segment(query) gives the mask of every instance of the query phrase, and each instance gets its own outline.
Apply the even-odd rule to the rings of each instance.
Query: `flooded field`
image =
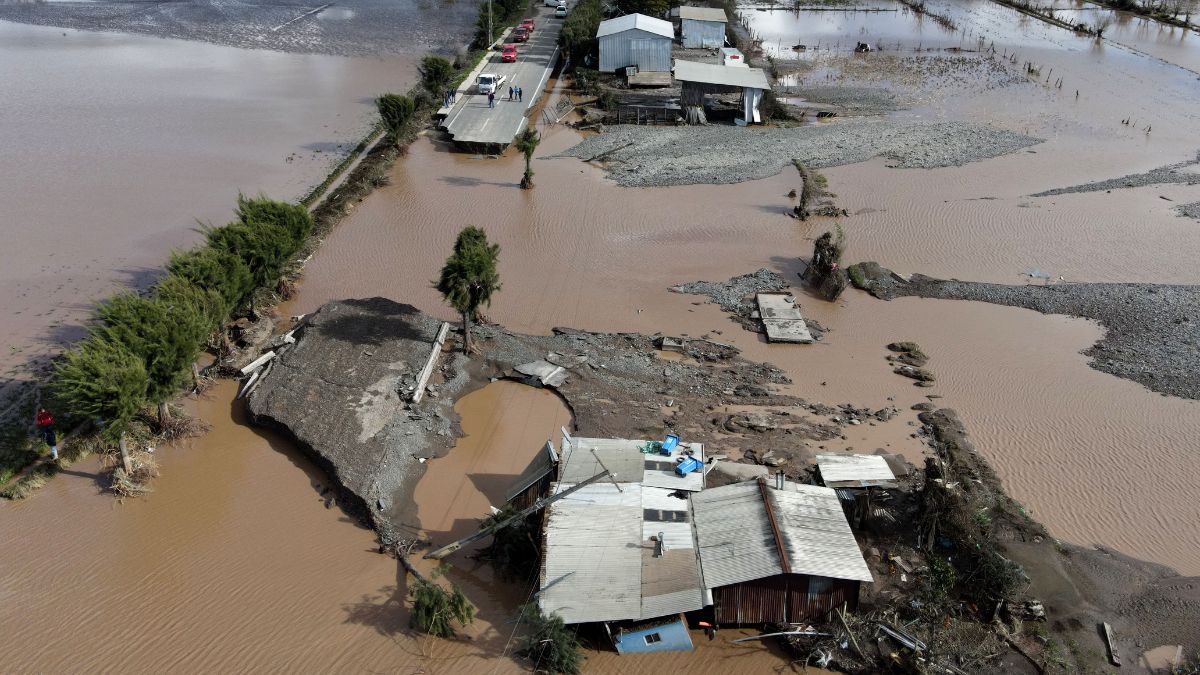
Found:
[[[177,40],[43,28],[0,22],[0,88],[5,94],[5,121],[0,127],[0,174],[5,175],[0,191],[6,214],[0,226],[0,340],[7,346],[0,358],[0,389],[11,378],[24,378],[28,361],[78,337],[94,301],[122,287],[144,287],[158,274],[170,251],[198,240],[198,222],[222,223],[232,215],[237,193],[265,193],[278,198],[300,198],[359,141],[371,122],[374,95],[407,87],[414,76],[412,58],[360,59],[237,49]]]
[[[851,290],[835,305],[802,297],[804,312],[831,330],[822,342],[808,347],[767,345],[699,297],[669,293],[668,285],[699,279],[719,280],[767,266],[793,279],[829,222],[788,220],[788,191],[800,185],[794,172],[736,185],[620,189],[599,168],[571,159],[534,159],[536,189],[520,191],[521,161],[513,152],[497,160],[456,153],[425,137],[393,171],[391,183],[360,204],[311,261],[288,313],[309,312],[330,299],[383,295],[455,321],[430,284],[461,226],[479,224],[501,245],[501,290],[486,315],[516,331],[545,332],[558,325],[597,330],[712,336],[791,373],[791,392],[813,401],[902,408],[939,394],[938,404],[956,408],[1013,495],[1056,535],[1080,544],[1098,543],[1193,574],[1200,573],[1200,534],[1194,526],[1199,462],[1192,440],[1200,434],[1200,402],[1168,398],[1089,368],[1080,352],[1101,334],[1092,322],[976,303],[907,299],[884,303]],[[24,503],[0,503],[0,633],[32,646],[5,663],[16,672],[98,669],[115,664],[129,670],[212,668],[516,673],[508,611],[529,593],[528,586],[503,582],[465,556],[449,574],[482,609],[467,641],[443,642],[416,637],[407,629],[406,582],[395,561],[374,552],[374,537],[322,503],[312,467],[279,439],[251,431],[228,405],[232,387],[223,385],[198,407],[215,429],[186,448],[160,450],[163,475],[150,498],[118,504],[102,492],[94,461],[79,464]],[[1172,213],[1173,204],[1200,199],[1197,187],[1172,186],[1033,199],[1032,192],[1140,171],[1192,157],[1199,124],[1190,40],[1150,57],[1152,38],[1135,32],[1118,44],[1085,39],[992,3],[939,4],[973,40],[1039,63],[1067,81],[1060,90],[1037,79],[895,114],[985,123],[1047,139],[1029,151],[952,169],[896,170],[881,160],[825,171],[842,207],[851,260],[873,259],[902,272],[1012,283],[1034,266],[1070,281],[1199,282],[1200,224]],[[439,541],[466,534],[568,413],[553,395],[511,383],[496,383],[458,402],[466,436],[446,458],[431,461],[416,493],[420,525]],[[618,662],[611,652],[589,652],[588,669],[597,672],[758,672],[780,663],[766,649],[731,646],[722,638],[685,657],[662,655]],[[160,223],[186,204],[185,226],[148,231],[135,247],[96,235],[77,251],[119,249],[141,273],[161,263],[164,250],[187,241],[186,217],[223,218],[233,199],[228,187],[220,196],[184,193],[163,201]],[[51,287],[61,238],[38,240],[10,264],[30,266],[11,284],[33,314],[46,311],[37,289]],[[40,193],[39,201],[64,213],[47,222],[129,222],[99,173],[95,205]],[[937,387],[920,390],[890,371],[884,344],[915,339],[930,356]],[[232,175],[224,153],[258,157],[245,175],[299,192],[304,183],[248,147],[201,152],[201,169]],[[922,443],[899,430],[890,436],[866,427],[845,441],[859,451],[887,447],[918,459]],[[65,286],[60,313],[38,325],[83,311],[88,287],[99,293],[115,279],[99,260],[90,285]],[[930,23],[908,35],[872,15],[869,28],[882,38],[924,45],[956,38]],[[327,86],[371,88],[360,67],[410,77],[379,62],[353,61],[350,76],[331,66]],[[580,140],[571,129],[548,127],[538,157],[553,155]],[[851,19],[828,18],[820,38],[850,43],[860,34]],[[281,164],[295,148],[297,132],[271,129],[268,147]],[[802,39],[772,12],[754,12],[775,22],[779,45]],[[883,83],[899,74],[860,68],[853,77]],[[1153,134],[1119,123],[1126,115],[1153,121]],[[66,625],[92,626],[58,642],[45,640]],[[916,23],[904,10],[877,15]],[[73,227],[70,246],[89,235]],[[364,100],[340,115],[366,111]]]

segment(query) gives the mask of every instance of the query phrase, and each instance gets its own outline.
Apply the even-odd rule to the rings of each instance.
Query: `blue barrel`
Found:
[[[680,438],[674,434],[668,434],[662,444],[662,451],[664,455],[668,455],[678,446]]]
[[[700,470],[703,466],[703,463],[694,457],[689,456],[685,458],[675,466],[675,472],[680,476],[685,476],[690,473]]]

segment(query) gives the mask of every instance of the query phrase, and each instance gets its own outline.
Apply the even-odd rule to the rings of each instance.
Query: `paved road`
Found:
[[[536,29],[527,43],[518,43],[519,57],[516,63],[501,63],[499,50],[488,56],[489,64],[483,71],[504,75],[507,79],[498,95],[493,109],[489,109],[486,95],[476,94],[473,86],[468,94],[460,97],[447,116],[443,125],[457,143],[507,145],[527,126],[526,113],[540,98],[557,56],[557,42],[563,19],[554,19],[553,8],[540,6],[535,17]],[[508,86],[521,86],[524,90],[523,101],[508,101]]]

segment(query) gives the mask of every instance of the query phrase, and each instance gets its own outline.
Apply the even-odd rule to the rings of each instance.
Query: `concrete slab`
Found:
[[[515,63],[501,63],[499,51],[491,52],[485,59],[486,67],[479,70],[505,76],[506,80],[496,98],[494,108],[489,108],[486,95],[478,94],[473,81],[465,82],[455,104],[446,111],[443,126],[456,144],[471,146],[493,146],[506,147],[528,124],[527,113],[540,98],[558,56],[557,43],[563,20],[554,18],[552,8],[539,6],[533,17],[536,23],[535,31],[526,43],[517,43],[519,57]],[[522,87],[524,91],[523,101],[508,100],[508,88],[512,86]]]
[[[793,296],[786,293],[758,293],[756,297],[759,308],[759,316],[765,328],[769,342],[803,343],[813,343],[813,338],[797,307]]]

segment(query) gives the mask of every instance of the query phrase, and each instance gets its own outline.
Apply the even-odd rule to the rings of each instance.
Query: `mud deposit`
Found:
[[[830,125],[789,128],[748,129],[724,126],[664,128],[635,126],[615,126],[558,155],[602,162],[621,186],[658,186],[733,183],[770,177],[795,160],[809,167],[821,168],[861,162],[882,156],[895,166],[906,168],[928,168],[956,166],[1009,153],[1040,143],[1039,139],[1004,131],[959,123],[907,124],[873,121],[848,121]]]

